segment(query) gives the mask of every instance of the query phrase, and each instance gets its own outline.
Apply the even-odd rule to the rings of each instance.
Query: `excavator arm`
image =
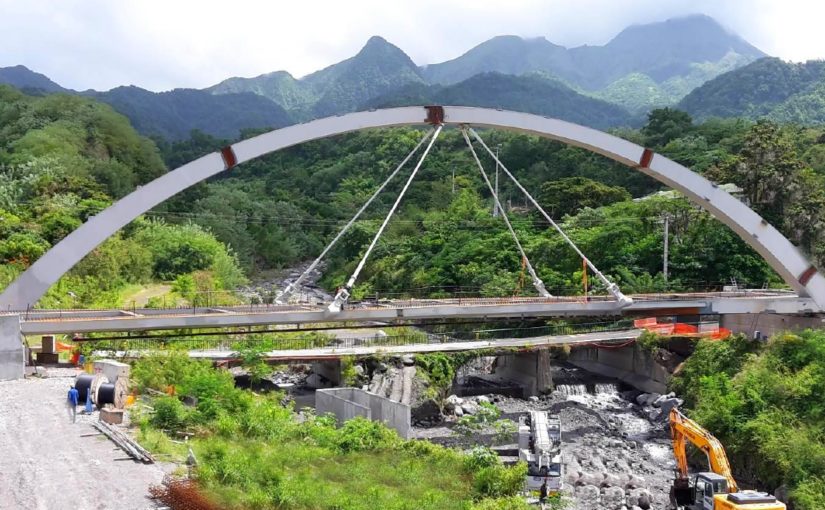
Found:
[[[712,472],[724,477],[727,481],[729,492],[733,493],[738,492],[738,486],[732,474],[732,470],[723,446],[715,437],[697,423],[683,415],[677,408],[673,408],[669,414],[674,453],[677,464],[680,479],[687,480],[689,475],[686,451],[686,442],[689,441],[706,454]]]

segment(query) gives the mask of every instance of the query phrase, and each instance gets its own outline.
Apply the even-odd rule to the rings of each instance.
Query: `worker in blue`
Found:
[[[69,414],[72,420],[72,424],[76,422],[76,407],[79,401],[79,393],[75,386],[71,386],[68,392],[67,403]]]

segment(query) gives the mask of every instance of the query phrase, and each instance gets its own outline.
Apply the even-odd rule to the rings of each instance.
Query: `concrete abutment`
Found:
[[[21,332],[19,315],[0,316],[0,380],[7,380],[20,379],[24,377],[25,369],[25,350],[23,344],[23,338]]]
[[[533,351],[502,355],[497,358],[495,372],[496,378],[506,381],[512,381],[522,386],[524,398],[551,392],[554,388],[552,378],[550,353],[546,348]]]

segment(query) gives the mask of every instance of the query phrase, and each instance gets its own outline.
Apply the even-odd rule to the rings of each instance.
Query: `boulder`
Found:
[[[645,393],[641,393],[636,397],[636,401],[638,405],[643,406],[645,405],[649,396],[649,394]]]
[[[654,407],[660,407],[662,403],[663,402],[668,399],[668,395],[661,395],[654,401],[650,404]]]
[[[478,404],[471,402],[466,402],[461,405],[461,409],[463,410],[464,414],[471,415],[477,414],[479,410]]]
[[[654,402],[662,396],[656,392],[648,394],[648,395],[644,405],[649,406],[653,405]]]
[[[411,354],[404,354],[401,358],[401,363],[406,366],[411,366],[415,364],[415,360],[413,355]]]
[[[647,414],[649,420],[653,422],[658,421],[662,415],[662,410],[660,409],[651,409]]]
[[[622,481],[620,477],[612,473],[604,472],[603,475],[603,479],[601,483],[601,487],[620,487],[623,485]]]
[[[642,490],[636,495],[633,502],[642,510],[651,510],[653,501],[651,494],[646,490]]]
[[[430,399],[426,399],[413,405],[411,411],[411,418],[413,422],[419,422],[430,421],[437,422],[441,420],[441,413],[440,408],[434,400]]]
[[[464,415],[463,408],[462,410],[461,406],[456,406],[452,411],[456,417],[461,417]]]
[[[602,495],[602,507],[608,509],[619,509],[624,505],[625,499],[625,495],[624,491],[621,487],[617,487],[607,487]]]
[[[625,485],[625,488],[629,489],[642,488],[646,485],[646,481],[643,477],[630,473],[632,474],[628,474],[628,479]]]
[[[463,399],[453,394],[449,396],[445,399],[444,406],[445,410],[452,412],[454,410],[459,407],[464,403]]]
[[[483,403],[487,403],[487,404],[491,403],[490,399],[487,396],[481,395],[477,397],[476,398],[476,402],[480,403],[479,404]]]
[[[667,398],[660,404],[660,408],[663,415],[669,415],[670,411],[675,407],[681,407],[685,402],[681,399],[677,398]]]

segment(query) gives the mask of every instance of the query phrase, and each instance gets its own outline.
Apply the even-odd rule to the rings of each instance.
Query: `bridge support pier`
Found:
[[[23,345],[23,340],[21,332],[19,315],[13,315],[0,317],[0,380],[9,380],[20,379],[24,377],[25,367],[25,351]]]
[[[340,386],[342,381],[342,371],[341,360],[319,361],[312,363],[312,375],[307,379],[307,383],[310,387],[319,388],[327,388]]]
[[[516,382],[522,386],[524,398],[551,392],[554,388],[552,378],[550,353],[545,348],[533,351],[499,356],[496,361],[495,375],[501,379]]]

